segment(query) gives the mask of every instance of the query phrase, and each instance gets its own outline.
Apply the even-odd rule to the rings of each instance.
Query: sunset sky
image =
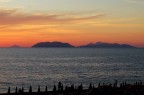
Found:
[[[133,45],[139,47],[144,47],[144,0],[0,0],[0,47],[8,47],[14,45],[18,45],[24,47],[29,47],[38,42],[55,41],[66,42],[76,46],[83,45],[90,43],[93,43],[101,41],[103,42],[118,43],[123,43]]]

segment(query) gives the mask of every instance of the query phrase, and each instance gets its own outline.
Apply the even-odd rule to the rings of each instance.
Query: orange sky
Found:
[[[110,9],[107,13],[107,9],[111,7],[108,5],[103,7],[99,6],[93,9],[85,10],[80,9],[82,10],[75,11],[74,6],[72,12],[72,8],[68,8],[68,10],[64,10],[64,8],[60,9],[56,11],[48,10],[41,9],[41,11],[38,11],[33,5],[33,9],[29,11],[25,8],[16,8],[9,3],[13,3],[13,5],[23,3],[24,0],[20,0],[18,3],[16,0],[10,0],[6,2],[1,2],[0,15],[0,47],[8,47],[14,45],[18,45],[24,47],[30,47],[34,44],[38,42],[52,41],[56,41],[67,42],[73,45],[77,46],[86,44],[90,43],[94,43],[100,41],[104,42],[117,43],[123,43],[133,45],[139,47],[144,47],[144,39],[143,41],[144,35],[144,13],[142,9],[144,5],[139,5],[135,2],[130,3],[132,2],[129,1],[124,3],[125,0],[121,1],[121,5],[122,3],[126,9],[130,11],[126,11],[121,7],[116,9]],[[114,7],[116,6],[110,2],[110,4]],[[86,7],[86,4],[81,6]],[[120,3],[114,2],[118,5]],[[52,6],[47,9],[53,8]],[[66,2],[65,0],[61,2]],[[25,7],[27,3],[25,2]],[[5,4],[5,6],[1,6],[4,4]],[[127,5],[129,6],[127,9]],[[30,1],[33,2],[33,0]],[[89,2],[92,4],[90,1]],[[132,8],[135,7],[134,9]],[[142,14],[137,14],[140,13]]]

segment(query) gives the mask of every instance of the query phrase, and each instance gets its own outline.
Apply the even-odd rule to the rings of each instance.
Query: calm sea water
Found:
[[[74,84],[77,85],[83,83],[86,88],[90,83],[92,83],[96,85],[100,82],[110,83],[115,81],[113,80],[118,80],[118,82],[121,82],[126,81],[132,83],[140,80],[144,81],[144,49],[95,49],[90,48],[86,49],[70,48],[37,48],[29,49],[31,48],[27,49],[0,49],[0,93],[3,92],[7,92],[7,88],[10,86],[14,91],[15,87],[16,86],[21,87],[23,86],[27,91],[29,87],[31,84],[36,92],[38,85],[39,85],[43,88],[47,85],[49,89],[49,90],[53,88],[53,85],[60,81],[66,85]]]

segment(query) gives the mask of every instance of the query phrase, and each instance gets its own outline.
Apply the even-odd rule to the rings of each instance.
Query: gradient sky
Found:
[[[0,0],[0,47],[8,47],[14,45],[19,45],[23,47],[29,47],[38,42],[52,41],[56,41],[67,42],[73,45],[77,46],[87,44],[90,42],[94,43],[100,41],[104,42],[117,43],[124,43],[132,45],[139,47],[144,47],[144,0]]]

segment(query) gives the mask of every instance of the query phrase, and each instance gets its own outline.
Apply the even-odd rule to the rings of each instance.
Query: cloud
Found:
[[[87,16],[74,15],[59,14],[49,13],[26,13],[22,12],[17,9],[0,9],[0,25],[7,25],[11,24],[9,25],[22,24],[43,24],[58,23],[65,23],[78,22],[82,21],[91,20],[99,18],[103,16],[102,14],[92,15]]]
[[[0,0],[0,2],[10,2],[12,0]]]
[[[131,3],[144,4],[144,0],[125,0]]]

